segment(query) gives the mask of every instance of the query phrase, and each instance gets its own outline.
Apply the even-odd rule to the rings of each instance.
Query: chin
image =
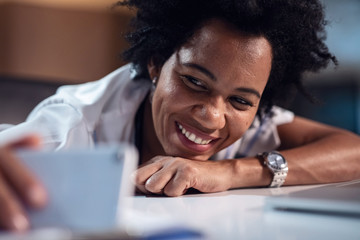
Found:
[[[172,153],[173,154],[166,154],[170,156],[183,158],[193,160],[204,161],[208,160],[211,156],[205,155],[198,155],[190,153],[184,154],[184,152],[179,153],[178,151],[174,152],[173,150]]]

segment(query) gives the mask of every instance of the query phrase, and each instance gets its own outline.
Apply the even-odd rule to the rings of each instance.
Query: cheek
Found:
[[[167,77],[160,80],[159,81],[153,96],[152,105],[152,111],[154,123],[155,128],[157,133],[162,135],[165,134],[167,128],[170,121],[171,116],[183,109],[183,102],[184,98],[180,87],[176,83],[176,81],[172,80],[171,76],[167,76]]]
[[[253,112],[254,111],[246,113],[245,112],[241,112],[229,119],[229,129],[230,137],[233,141],[238,139],[242,137],[249,128],[251,125],[253,121],[257,111]]]

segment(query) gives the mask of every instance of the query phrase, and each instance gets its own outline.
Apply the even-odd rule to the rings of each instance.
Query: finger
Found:
[[[0,204],[1,208],[0,221],[0,228],[4,228],[8,230],[19,231],[26,231],[29,227],[29,222],[21,206],[17,200],[14,195],[9,189],[3,177],[0,172]]]
[[[36,149],[40,147],[41,145],[41,139],[36,135],[28,135],[30,136],[26,136],[14,142],[9,144],[8,147],[12,149],[17,148],[31,148]]]
[[[27,204],[31,207],[36,208],[40,208],[45,206],[47,201],[47,197],[46,190],[40,182],[24,165],[20,163],[19,159],[15,156],[14,152],[8,147],[0,149],[0,171],[5,179],[7,180],[9,187],[12,187],[18,196]]]
[[[173,178],[168,182],[163,191],[165,195],[173,197],[180,196],[186,193],[187,190],[192,187],[191,182],[189,179],[184,177],[184,175],[183,175],[178,172],[177,172]]]
[[[162,168],[162,169],[155,173],[150,177],[149,177],[145,183],[145,189],[150,192],[158,194],[163,194],[163,190],[164,188],[173,177],[175,170],[170,169],[166,168]]]

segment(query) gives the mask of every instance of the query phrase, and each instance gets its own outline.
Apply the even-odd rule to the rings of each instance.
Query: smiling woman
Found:
[[[260,102],[260,96],[264,90],[270,73],[271,59],[271,47],[267,40],[262,37],[247,36],[241,32],[233,31],[234,27],[220,20],[210,20],[183,46],[172,55],[163,65],[160,69],[150,63],[148,68],[151,79],[158,78],[156,89],[153,95],[152,108],[152,116],[154,123],[154,128],[158,141],[152,141],[148,147],[163,155],[179,156],[191,159],[206,160],[221,150],[227,147],[240,138],[250,126],[254,119]],[[211,140],[207,145],[201,142]],[[174,102],[174,99],[182,100]]]
[[[291,112],[280,107],[290,99],[294,89],[306,94],[302,84],[302,77],[305,72],[315,72],[327,66],[330,61],[338,63],[324,43],[324,19],[322,6],[318,0],[293,1],[283,0],[266,1],[200,0],[154,0],[150,1],[131,0],[118,2],[117,6],[126,6],[137,9],[132,31],[126,36],[132,46],[124,53],[125,60],[131,62],[98,81],[80,85],[60,87],[55,95],[45,100],[35,108],[24,123],[7,129],[0,133],[0,142],[32,129],[38,129],[44,143],[43,147],[57,150],[73,147],[91,147],[100,143],[117,143],[125,141],[135,144],[140,154],[140,165],[133,177],[139,192],[177,196],[182,195],[192,188],[202,192],[213,192],[245,187],[278,187],[287,185],[337,182],[360,178],[360,138],[352,133],[296,116]],[[27,202],[35,206],[45,205],[40,184],[16,161],[13,151],[17,144],[7,143],[0,152],[11,153],[12,159],[0,154],[0,170],[9,176],[10,181],[0,178],[0,203],[1,209],[0,222],[4,227],[16,229],[26,228],[26,224],[19,226],[8,222],[14,216],[25,216],[20,202]],[[24,187],[14,190],[12,182],[30,182]],[[8,192],[17,192],[22,201],[18,201]],[[30,192],[36,187],[36,194]],[[20,167],[22,174],[15,170]],[[36,196],[36,204],[31,200]]]

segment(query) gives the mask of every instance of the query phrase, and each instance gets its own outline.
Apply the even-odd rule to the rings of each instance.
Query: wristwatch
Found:
[[[285,159],[279,152],[275,151],[270,151],[272,152],[268,152],[260,153],[257,155],[260,159],[263,165],[267,167],[272,173],[273,174],[273,178],[271,183],[268,187],[279,187],[283,185],[287,176],[288,171],[288,167],[287,163]]]

